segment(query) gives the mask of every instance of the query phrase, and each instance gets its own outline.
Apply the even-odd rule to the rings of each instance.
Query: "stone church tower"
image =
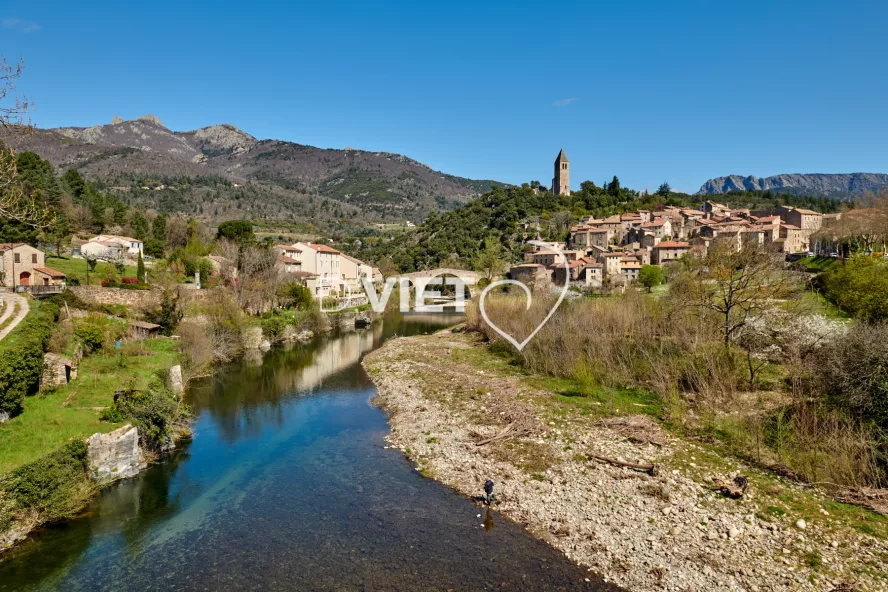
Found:
[[[554,177],[552,183],[552,192],[557,195],[570,195],[569,170],[569,162],[562,148],[554,164]]]

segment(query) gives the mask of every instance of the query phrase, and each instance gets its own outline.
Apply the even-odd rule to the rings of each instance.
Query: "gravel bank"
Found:
[[[785,480],[722,457],[710,449],[660,433],[661,445],[635,443],[587,415],[569,410],[550,393],[530,385],[528,380],[505,363],[495,364],[475,336],[443,332],[436,335],[395,339],[362,361],[379,390],[374,402],[390,413],[390,443],[405,452],[423,473],[469,496],[477,496],[488,477],[497,483],[495,507],[565,553],[568,557],[632,591],[830,591],[850,583],[861,592],[888,590],[885,574],[888,550],[882,529],[871,537],[855,527],[867,514],[857,509],[838,505]],[[730,500],[714,490],[713,480],[729,480],[740,473],[749,477],[750,488],[744,500]],[[588,459],[589,453],[627,462],[654,463],[660,468],[656,476]],[[499,434],[507,427],[526,434],[478,446],[475,442]]]

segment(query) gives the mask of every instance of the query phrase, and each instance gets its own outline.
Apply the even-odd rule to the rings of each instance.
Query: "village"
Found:
[[[797,255],[820,255],[837,257],[831,241],[818,241],[815,234],[833,225],[841,218],[841,214],[823,214],[810,210],[787,206],[766,210],[733,209],[723,204],[707,199],[699,209],[665,206],[661,211],[639,210],[597,219],[587,216],[580,219],[579,224],[572,226],[566,243],[550,242],[540,246],[543,242],[538,235],[533,245],[528,244],[522,264],[512,266],[509,271],[509,278],[537,285],[553,284],[564,285],[566,275],[572,285],[591,290],[621,290],[638,279],[643,265],[660,265],[688,256],[703,256],[714,241],[728,243],[737,252],[750,243],[763,246],[790,257]],[[562,150],[555,162],[555,175],[551,186],[560,194],[569,194],[569,161]]]

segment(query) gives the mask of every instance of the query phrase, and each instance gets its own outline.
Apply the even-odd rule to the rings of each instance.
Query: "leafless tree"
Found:
[[[220,268],[220,276],[233,291],[240,307],[246,312],[253,314],[265,312],[276,304],[279,289],[283,282],[282,273],[277,264],[278,255],[273,249],[263,246],[246,244],[241,245],[229,240],[224,239],[219,242],[219,249],[223,258]]]
[[[44,229],[53,224],[54,214],[42,204],[39,192],[27,192],[19,185],[15,151],[9,146],[0,142],[0,217],[18,222],[34,228]],[[27,99],[17,96],[15,83],[23,71],[23,63],[12,64],[4,57],[0,55],[0,130],[7,137],[23,135],[32,132],[31,122],[26,116],[31,107]]]
[[[791,293],[797,282],[793,274],[786,267],[782,255],[759,245],[751,244],[746,245],[738,251],[728,241],[714,241],[706,255],[673,281],[672,293],[678,302],[704,312],[713,313],[718,318],[724,343],[728,345],[745,325],[750,317],[761,314]]]

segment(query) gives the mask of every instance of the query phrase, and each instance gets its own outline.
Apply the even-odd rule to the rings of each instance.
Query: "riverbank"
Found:
[[[856,506],[836,503],[810,489],[725,456],[703,443],[685,441],[664,431],[657,420],[658,402],[641,390],[603,390],[597,397],[579,393],[567,382],[525,374],[491,351],[478,335],[445,331],[436,335],[395,339],[364,358],[363,363],[378,389],[374,402],[390,413],[390,443],[406,453],[421,472],[469,496],[478,496],[486,479],[495,481],[495,507],[579,563],[634,592],[745,590],[778,591],[831,591],[846,583],[863,592],[883,591],[888,583],[883,569],[888,556],[888,519]],[[741,500],[730,499],[717,489],[738,475],[748,476],[749,488]],[[593,458],[656,466],[656,476]]]

